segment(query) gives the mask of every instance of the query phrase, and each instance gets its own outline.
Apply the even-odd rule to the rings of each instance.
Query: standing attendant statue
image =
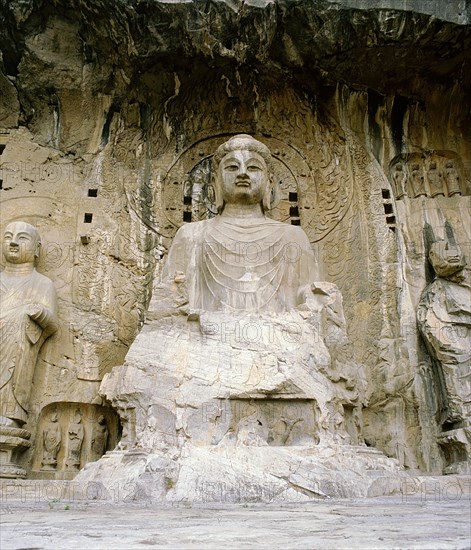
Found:
[[[5,268],[0,274],[0,297],[1,301],[0,320],[1,353],[0,370],[0,424],[20,428],[26,422],[32,381],[39,351],[46,339],[56,331],[58,326],[57,313],[57,298],[55,289],[51,280],[35,270],[35,262],[38,257],[41,243],[37,229],[29,224],[21,221],[8,224],[3,235],[3,254],[5,261]]]
[[[443,178],[442,173],[438,170],[436,162],[431,162],[430,167],[428,173],[428,181],[429,183],[431,196],[432,198],[440,195],[444,197]]]
[[[91,448],[92,452],[92,460],[97,460],[103,456],[107,449],[109,434],[106,419],[104,415],[100,415],[97,420],[96,424],[94,426],[92,434]]]
[[[456,169],[453,161],[449,159],[446,163],[444,171],[448,190],[448,196],[461,195],[460,178],[457,170]]]
[[[398,200],[402,199],[407,196],[407,175],[404,170],[402,162],[395,165],[395,171],[393,175],[395,198]]]
[[[433,243],[430,249],[429,260],[437,276],[423,291],[417,310],[418,325],[431,355],[437,363],[445,388],[447,403],[447,416],[441,422],[451,424],[471,421],[471,286],[469,271],[465,269],[466,261],[459,247],[452,242],[442,240]]]
[[[61,446],[61,428],[58,422],[59,417],[57,411],[53,410],[50,414],[49,420],[44,429],[43,434],[43,449],[42,470],[55,470],[57,467],[57,456]]]
[[[81,452],[84,436],[84,428],[82,422],[82,412],[78,409],[75,414],[73,421],[69,426],[68,431],[68,457],[66,461],[66,468],[70,470],[78,470],[80,466]]]
[[[426,196],[426,193],[424,185],[424,178],[422,173],[422,169],[420,167],[418,163],[412,165],[411,178],[412,183],[413,197],[416,198],[423,196]]]

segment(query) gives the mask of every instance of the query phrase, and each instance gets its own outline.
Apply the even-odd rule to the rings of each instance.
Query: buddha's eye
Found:
[[[225,167],[226,170],[229,171],[234,172],[232,171],[237,171],[239,167],[238,166],[237,164],[230,164]]]
[[[257,165],[249,165],[247,169],[252,172],[255,172],[263,170]]]

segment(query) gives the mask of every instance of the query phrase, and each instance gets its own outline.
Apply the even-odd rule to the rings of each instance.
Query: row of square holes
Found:
[[[84,216],[84,223],[92,223],[93,218],[93,214],[91,213],[85,213]],[[88,190],[88,197],[91,197],[96,198],[98,195],[98,189],[94,189],[90,188]]]
[[[299,209],[297,205],[295,206],[290,206],[290,217],[299,218],[297,219],[292,219],[291,222],[292,225],[300,225],[299,213]],[[192,221],[192,211],[183,211],[183,221],[188,223]],[[289,192],[289,202],[297,202],[298,196],[297,192]],[[191,206],[192,202],[192,196],[184,196],[183,203],[186,206]]]
[[[387,223],[390,228],[395,231],[396,220],[393,209],[390,192],[388,189],[382,189],[383,205]],[[290,206],[290,217],[299,218],[290,220],[292,225],[300,225],[299,214],[299,207],[297,206]],[[192,218],[192,214],[191,211],[183,211],[183,222],[191,222]],[[98,189],[89,188],[88,191],[88,197],[96,198],[98,195]],[[93,217],[93,213],[84,213],[84,223],[92,223]],[[289,192],[289,202],[297,202],[298,198],[297,192]],[[185,196],[183,201],[185,206],[191,206],[192,202],[192,196]],[[3,151],[6,145],[0,145],[0,155]],[[3,180],[0,178],[0,189],[2,189]]]
[[[389,228],[394,232],[396,228],[396,218],[394,214],[393,206],[391,200],[391,194],[389,189],[382,189],[383,206],[386,217],[386,222]]]
[[[383,206],[386,217],[386,222],[389,228],[394,232],[396,228],[396,218],[394,214],[393,206],[391,200],[390,190],[386,189],[382,189]],[[291,219],[291,225],[300,225],[299,212],[299,207],[296,205],[290,207],[289,213],[291,218],[298,218],[296,219]],[[183,211],[183,222],[192,222],[192,211]],[[289,202],[297,202],[298,198],[297,192],[289,192]],[[183,201],[185,206],[191,206],[192,202],[192,196],[185,196]]]

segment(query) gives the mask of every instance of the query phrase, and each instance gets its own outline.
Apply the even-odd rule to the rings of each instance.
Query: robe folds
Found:
[[[27,421],[28,405],[34,371],[39,351],[46,338],[57,330],[57,300],[55,288],[51,280],[34,270],[28,274],[0,274],[0,416],[17,421],[20,425]],[[33,321],[27,313],[27,308],[32,305],[38,305],[43,306],[41,314],[37,321]]]
[[[315,280],[314,257],[306,234],[301,228],[265,218],[243,219],[219,217],[186,225],[177,232],[170,250],[162,280],[171,280],[183,275],[186,282],[190,312],[210,311],[281,312],[289,311],[304,301],[303,294],[307,286]]]

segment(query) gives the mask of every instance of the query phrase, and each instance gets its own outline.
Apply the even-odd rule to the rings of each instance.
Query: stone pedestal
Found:
[[[196,446],[188,443],[177,451],[148,453],[136,450],[109,453],[97,462],[86,466],[74,480],[80,486],[89,490],[93,487],[99,498],[117,500],[147,500],[155,502],[194,502],[207,503],[274,502],[297,503],[328,498],[349,498],[398,494],[413,480],[406,472],[400,470],[398,463],[376,450],[360,446],[341,445],[319,446],[241,446],[237,447],[215,446]]]
[[[115,368],[105,377],[100,390],[120,414],[123,427],[120,452],[109,453],[96,463],[87,465],[75,479],[80,485],[94,483],[107,498],[121,497],[169,502],[267,502],[300,501],[331,497],[354,497],[398,492],[406,476],[396,461],[361,443],[361,366],[344,362],[335,345],[325,346],[320,316],[304,316],[295,311],[277,315],[240,315],[204,314],[196,321],[177,320],[172,326],[167,320],[149,322],[142,330],[128,354],[126,364]]]
[[[31,435],[27,430],[8,426],[0,425],[0,477],[5,478],[26,478],[26,472],[18,463],[19,456],[23,451],[31,446],[29,439]]]

